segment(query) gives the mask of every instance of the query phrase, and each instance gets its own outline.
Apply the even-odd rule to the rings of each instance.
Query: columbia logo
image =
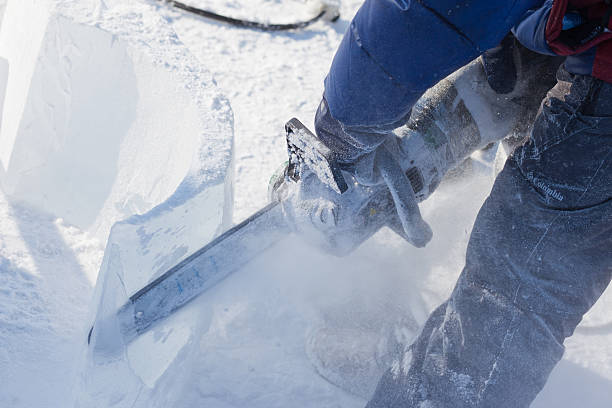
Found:
[[[534,177],[532,173],[528,173],[527,176],[528,180],[534,184],[534,186],[538,188],[543,191],[546,195],[551,197],[559,201],[564,201],[564,196],[560,192],[552,188],[548,185],[542,181]]]

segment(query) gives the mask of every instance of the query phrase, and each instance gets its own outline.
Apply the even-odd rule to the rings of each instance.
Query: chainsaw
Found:
[[[124,344],[128,344],[153,326],[242,267],[288,235],[293,232],[282,209],[282,202],[287,199],[288,186],[300,182],[306,172],[313,173],[335,197],[339,209],[334,233],[327,235],[327,249],[336,255],[344,255],[350,253],[383,227],[387,226],[409,241],[396,208],[395,199],[387,185],[365,186],[355,182],[351,175],[335,160],[333,152],[297,119],[293,118],[285,125],[287,148],[289,159],[271,179],[268,192],[270,203],[246,219],[187,257],[132,295],[116,314],[119,330],[123,338]],[[402,174],[406,187],[411,189],[408,196],[415,202],[424,196],[419,194],[424,188],[423,177],[418,167],[413,167]],[[94,329],[93,325],[87,336],[90,344]]]

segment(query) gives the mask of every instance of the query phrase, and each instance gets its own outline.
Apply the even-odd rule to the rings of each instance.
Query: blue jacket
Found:
[[[372,128],[389,129],[397,127],[409,114],[413,105],[426,90],[451,73],[498,43],[524,16],[528,10],[543,6],[544,0],[366,0],[351,23],[334,58],[331,69],[325,81],[325,96],[332,116],[343,124],[347,131]],[[376,141],[371,141],[372,146],[365,146],[365,150],[371,150],[376,147]]]

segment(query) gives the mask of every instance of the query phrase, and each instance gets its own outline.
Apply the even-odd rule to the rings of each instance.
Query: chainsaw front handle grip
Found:
[[[380,147],[377,152],[375,164],[387,186],[392,196],[397,213],[405,234],[405,238],[413,245],[419,248],[423,247],[431,240],[433,233],[430,227],[422,218],[415,195],[409,180],[399,164],[385,147]]]

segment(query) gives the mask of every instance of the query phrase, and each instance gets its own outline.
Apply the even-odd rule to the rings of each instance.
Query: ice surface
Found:
[[[128,345],[122,343],[115,315],[131,295],[210,239],[221,229],[228,214],[224,204],[227,200],[225,186],[221,184],[205,187],[196,195],[183,202],[177,199],[165,202],[143,216],[136,216],[114,225],[109,238],[97,285],[94,306],[97,310],[95,317],[95,327],[83,366],[77,406],[89,407],[158,406],[156,392],[159,388],[157,382],[171,365],[180,366],[181,361],[175,361],[179,353],[189,355],[189,345],[196,330],[205,320],[206,311],[190,306],[158,325],[152,330]],[[165,387],[181,388],[181,384],[174,375],[165,375]],[[176,195],[180,198],[180,188]]]
[[[88,319],[81,313],[91,299],[91,289],[83,290],[77,320],[77,330],[96,316],[108,316],[130,295],[155,276],[230,225],[232,205],[233,116],[227,100],[218,89],[210,73],[188,51],[150,5],[142,1],[55,1],[13,0],[8,3],[0,33],[0,87],[4,101],[0,138],[1,182],[10,203],[53,214],[108,243],[93,299],[94,312]],[[134,382],[152,387],[190,337],[173,326],[174,335],[163,338],[164,349],[155,348],[155,343],[126,351],[136,355],[128,361],[110,353],[94,359],[84,355],[77,387],[72,390],[82,407],[118,405],[120,391]],[[105,342],[108,351],[113,321],[101,319],[100,326],[109,330],[96,330],[94,344]],[[86,331],[82,331],[77,348],[71,340],[73,358],[86,349]],[[51,403],[64,407],[71,394],[64,391],[61,402],[50,395]],[[11,263],[0,257],[0,269],[15,270]],[[126,393],[126,400],[140,394],[131,386]],[[7,399],[17,405],[21,402],[9,389]],[[72,370],[63,381],[68,385],[75,381]],[[190,314],[188,322],[197,321],[197,313]],[[37,239],[52,239],[51,232]],[[152,359],[151,352],[161,359]]]
[[[113,2],[25,1],[10,1],[0,35],[0,56],[8,60],[9,72],[0,137],[1,180],[4,191],[14,199],[24,201],[57,215],[105,240],[112,223],[134,214],[143,214],[173,195],[181,182],[188,177],[180,193],[183,201],[204,185],[223,184],[231,157],[231,115],[226,101],[216,89],[211,78],[178,42],[175,35],[146,4],[134,0],[113,8]]]
[[[75,180],[69,180],[65,187],[86,196],[66,198],[65,192],[50,199],[48,194],[42,204],[76,224],[104,235],[110,223],[131,214],[138,214],[115,224],[110,231],[93,301],[95,311],[90,322],[96,321],[90,346],[85,353],[75,393],[78,406],[90,407],[133,406],[136,402],[154,407],[156,384],[180,353],[186,353],[194,326],[200,324],[201,314],[192,310],[183,321],[177,320],[180,314],[126,347],[120,343],[114,314],[130,295],[230,225],[232,202],[232,168],[233,118],[227,101],[217,89],[212,78],[184,48],[160,18],[145,3],[129,1],[127,5],[106,1],[97,8],[94,20],[76,23],[64,16],[75,11],[68,8],[69,2],[58,5],[60,31],[69,35],[50,34],[55,49],[78,49],[78,58],[70,64],[70,76],[75,91],[84,94],[76,105],[74,143],[66,138],[56,162],[46,160],[45,174],[64,180],[68,171],[75,175],[73,165],[84,165]],[[40,195],[20,195],[21,190],[15,189],[12,193],[39,205]],[[31,178],[34,192],[41,182],[40,175]],[[166,387],[180,387],[180,383],[166,380]],[[12,154],[11,162],[19,163],[16,149]],[[92,140],[82,141],[86,128]],[[104,171],[91,175],[89,166]],[[30,165],[31,155],[20,162]],[[96,187],[88,190],[86,186],[92,182]],[[72,128],[68,125],[67,134],[71,135]],[[46,70],[50,64],[41,64]]]
[[[2,20],[6,6],[6,4],[8,0],[0,0],[0,21]]]

